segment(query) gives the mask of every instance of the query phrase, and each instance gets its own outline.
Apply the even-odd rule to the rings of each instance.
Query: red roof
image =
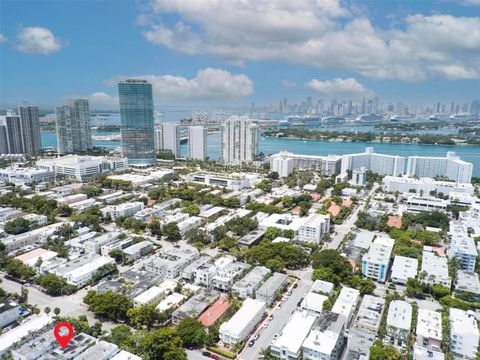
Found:
[[[333,216],[337,216],[340,212],[341,211],[341,207],[337,205],[336,205],[333,201],[331,205],[328,209],[328,212]]]
[[[156,200],[154,199],[149,199],[147,203],[147,206],[151,206],[155,204],[156,202]]]
[[[388,218],[387,225],[390,227],[392,227],[400,229],[401,227],[402,222],[402,218],[399,216],[393,216],[389,215]]]
[[[311,193],[310,195],[313,200],[316,201],[320,200],[321,198],[321,196],[319,194],[315,193]]]
[[[201,315],[198,319],[202,324],[203,326],[208,327],[212,325],[227,311],[230,306],[230,304],[226,298],[222,296],[220,296],[215,303],[211,306],[204,312]]]

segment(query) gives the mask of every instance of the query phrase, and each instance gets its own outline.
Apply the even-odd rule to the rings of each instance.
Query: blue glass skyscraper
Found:
[[[121,123],[122,155],[127,158],[129,165],[155,165],[154,133],[154,111],[152,93],[152,86],[148,81],[137,79],[128,79],[119,83],[119,94]]]

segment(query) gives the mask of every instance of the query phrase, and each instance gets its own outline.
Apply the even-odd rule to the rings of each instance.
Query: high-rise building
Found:
[[[364,153],[350,154],[342,155],[341,172],[345,173],[349,170],[353,170],[362,167],[369,171],[382,175],[398,176],[404,174],[405,168],[405,158],[400,156],[394,156],[375,153],[373,147],[367,147]]]
[[[29,154],[38,154],[41,149],[40,124],[39,120],[38,107],[36,106],[19,106],[18,111],[19,112],[22,130],[24,153]]]
[[[172,123],[162,123],[163,141],[163,150],[170,150],[174,154],[176,158],[180,158],[180,128],[178,124]]]
[[[189,158],[199,160],[205,160],[207,156],[207,128],[202,126],[193,126],[189,128]]]
[[[58,143],[58,152],[62,154],[84,152],[92,148],[91,132],[90,127],[90,116],[88,100],[86,99],[74,99],[67,105],[61,106],[56,108],[56,128]]]
[[[155,129],[154,140],[155,151],[156,150],[162,150],[163,148],[163,132],[162,127],[160,127]]]
[[[232,116],[221,125],[221,137],[222,141],[221,148],[221,159],[225,164],[239,165],[245,162],[250,162],[254,160],[258,147],[258,128],[256,124],[254,124],[246,117]]]
[[[5,154],[9,153],[8,144],[7,134],[7,130],[6,125],[5,126],[0,118],[0,154]]]
[[[12,112],[7,112],[7,114],[0,117],[0,126],[1,124],[4,130],[1,132],[5,133],[6,143],[6,153],[13,154],[20,154],[24,153],[22,130],[21,121],[19,116]]]
[[[119,92],[121,123],[122,151],[122,155],[127,158],[129,165],[154,165],[156,160],[155,154],[154,133],[154,110],[152,90],[152,85],[145,80],[137,79],[128,79],[118,84]]]

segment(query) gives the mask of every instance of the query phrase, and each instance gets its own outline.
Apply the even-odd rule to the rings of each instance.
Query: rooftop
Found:
[[[202,324],[203,326],[208,327],[212,325],[227,311],[230,306],[230,304],[226,298],[222,294],[215,302],[215,303],[202,313],[202,314],[198,319]]]
[[[437,339],[435,340],[442,341],[441,313],[419,308],[418,310],[417,329],[417,335],[426,338]]]
[[[408,302],[397,300],[395,300],[390,302],[387,318],[387,325],[403,330],[410,331],[412,316],[412,307]]]

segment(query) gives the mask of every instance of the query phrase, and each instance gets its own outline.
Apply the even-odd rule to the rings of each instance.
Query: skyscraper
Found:
[[[158,128],[155,128],[154,138],[154,142],[155,150],[162,150],[163,148],[163,132],[162,127]]]
[[[152,91],[152,86],[148,81],[137,79],[128,79],[118,84],[119,92],[121,123],[122,153],[128,160],[128,165],[155,165],[154,129],[154,111]]]
[[[38,106],[19,106],[18,110],[20,117],[22,132],[24,152],[27,154],[37,154],[40,152],[41,148],[40,125],[39,121]]]
[[[174,154],[176,158],[180,158],[180,129],[178,124],[172,123],[162,123],[163,143],[163,150],[170,150]]]
[[[58,152],[62,154],[84,152],[92,148],[91,132],[90,127],[90,116],[88,100],[86,99],[74,99],[67,105],[61,106],[56,108],[56,128],[58,143]]]
[[[12,112],[7,112],[7,114],[0,117],[0,125],[5,129],[1,132],[5,133],[6,145],[6,153],[13,154],[23,154],[24,150],[22,132],[21,122],[19,116]]]
[[[207,128],[202,126],[193,126],[189,128],[189,158],[199,160],[205,160],[207,156]]]
[[[222,146],[221,159],[225,164],[239,165],[245,162],[250,162],[254,160],[258,147],[258,129],[257,125],[252,123],[248,118],[244,117],[232,116],[222,124],[221,131]]]

